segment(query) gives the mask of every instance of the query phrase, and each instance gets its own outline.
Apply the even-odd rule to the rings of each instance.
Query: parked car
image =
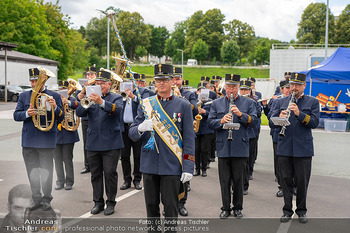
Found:
[[[32,89],[30,85],[20,85],[18,86],[24,90],[22,91],[27,91],[31,89]]]
[[[23,92],[23,89],[18,86],[12,85],[8,85],[7,88],[7,100],[10,101],[17,102],[19,97],[19,94]],[[5,96],[5,85],[0,85],[0,99],[3,100],[4,100]]]
[[[187,64],[188,65],[193,66],[198,65],[198,63],[196,59],[188,59]]]

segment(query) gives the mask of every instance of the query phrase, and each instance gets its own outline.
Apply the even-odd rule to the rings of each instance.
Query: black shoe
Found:
[[[38,201],[33,202],[31,205],[30,205],[28,209],[31,211],[38,209],[38,208],[42,207],[42,203]]]
[[[55,189],[56,190],[60,190],[64,188],[64,185],[62,184],[56,184]]]
[[[234,217],[238,218],[242,218],[243,216],[242,212],[240,211],[242,210],[234,210]]]
[[[220,214],[220,218],[223,219],[225,219],[229,217],[230,215],[230,211],[227,211],[223,210]]]
[[[199,176],[200,174],[200,170],[198,170],[196,169],[193,175],[194,176]]]
[[[280,223],[281,222],[285,223],[290,221],[291,220],[291,216],[289,215],[284,214],[280,219]]]
[[[125,190],[131,187],[131,184],[127,182],[123,182],[125,183],[120,187],[120,190]]]
[[[90,213],[95,215],[96,214],[97,214],[104,210],[104,207],[96,204],[91,210]]]
[[[180,209],[178,211],[181,216],[188,216],[188,212],[186,208],[184,207],[186,206],[182,206],[178,208]]]
[[[243,190],[243,195],[248,195],[248,190]]]
[[[85,174],[90,172],[90,169],[88,167],[84,167],[80,173],[81,174]]]
[[[140,190],[142,189],[142,187],[140,183],[141,182],[134,182],[135,189]]]
[[[72,189],[72,185],[66,185],[65,188],[65,190],[71,190]]]
[[[187,188],[187,192],[190,192],[191,190],[190,184],[188,182]]]
[[[48,211],[52,209],[51,205],[49,204],[51,203],[44,203],[42,204],[42,208],[44,211]]]
[[[307,218],[306,214],[300,214],[299,216],[298,214],[298,219],[300,223],[307,223],[308,222],[308,218]]]
[[[215,158],[211,158],[210,161],[211,162],[215,162]]]
[[[206,169],[210,169],[210,163],[207,163]]]
[[[202,172],[202,177],[206,177],[207,175],[206,171],[204,169]]]
[[[252,175],[249,175],[249,180],[253,180],[253,179]]]
[[[283,190],[278,190],[278,192],[276,194],[277,197],[283,197],[284,193],[283,195]]]
[[[107,207],[104,211],[104,215],[109,216],[107,215],[112,215],[114,212],[114,206],[107,206]]]

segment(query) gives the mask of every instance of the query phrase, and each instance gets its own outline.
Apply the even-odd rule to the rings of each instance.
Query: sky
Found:
[[[225,16],[225,23],[237,19],[254,27],[256,36],[266,37],[283,41],[288,42],[293,39],[296,40],[296,35],[301,16],[305,8],[311,3],[319,2],[327,4],[327,0],[98,0],[59,0],[59,6],[61,6],[63,14],[68,14],[73,28],[85,27],[92,17],[99,17],[103,16],[96,9],[104,10],[111,5],[124,11],[135,12],[139,12],[144,19],[145,23],[157,26],[164,26],[172,33],[175,23],[181,21],[185,20],[195,12],[201,10],[205,13],[208,9],[218,8]],[[349,0],[329,0],[329,6],[333,15],[338,16],[345,8],[349,4]],[[51,2],[56,3],[56,0],[45,0],[45,2]]]

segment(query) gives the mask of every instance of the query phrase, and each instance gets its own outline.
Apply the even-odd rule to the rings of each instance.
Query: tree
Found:
[[[170,37],[166,40],[165,45],[165,52],[164,50],[165,55],[172,57],[173,61],[178,62],[176,61],[181,61],[181,53],[176,49],[184,49],[185,45],[185,40],[187,28],[187,24],[188,20],[184,20],[186,21],[182,21],[175,23],[175,25],[174,32],[170,34]],[[185,53],[184,56],[186,55]]]
[[[230,40],[225,42],[224,42],[221,48],[221,59],[225,62],[229,62],[230,64],[230,65],[238,60],[239,50],[240,49],[236,41]]]
[[[142,46],[146,48],[150,46],[151,33],[151,29],[148,25],[144,23],[144,20],[140,14],[136,12],[131,13],[129,12],[122,12],[116,20],[116,24],[123,42],[124,47],[127,52],[129,58],[132,59],[134,58],[135,50],[137,46]]]
[[[298,43],[322,44],[326,43],[325,42],[325,36],[326,14],[326,10],[327,6],[323,3],[311,3],[304,11],[302,15],[300,23],[298,23],[299,28],[297,34]],[[328,37],[329,39],[329,43],[334,43],[334,18],[333,14],[329,11],[329,33]]]
[[[335,43],[340,44],[350,44],[350,39],[349,34],[350,36],[350,5],[349,3],[339,16],[335,29]]]
[[[185,46],[185,53],[189,54],[192,50],[192,48],[199,38],[205,41],[209,48],[208,59],[216,57],[220,57],[220,49],[222,45],[224,32],[223,21],[225,20],[225,16],[221,12],[219,9],[210,9],[204,15],[202,11],[198,11],[193,14],[188,21],[188,29],[186,33]]]
[[[169,36],[169,33],[166,27],[154,27],[153,25],[149,25],[151,29],[152,33],[151,34],[151,38],[149,52],[151,54],[158,57],[159,58],[163,56],[164,54],[165,49],[165,45],[166,41]]]
[[[201,40],[203,39],[198,39],[194,45],[192,49],[192,56],[196,59],[200,61],[200,65],[201,63],[201,61],[207,58],[209,52],[209,48],[205,41]]]
[[[139,47],[138,45],[135,51],[136,56],[139,58],[143,57],[143,56],[147,55],[147,51],[145,47],[139,45]]]
[[[249,53],[254,47],[254,43],[255,35],[254,28],[248,24],[235,19],[226,24],[225,25],[225,29],[227,33],[227,37],[231,40],[235,40],[240,48],[239,57],[240,62],[241,62],[243,57],[247,57]]]

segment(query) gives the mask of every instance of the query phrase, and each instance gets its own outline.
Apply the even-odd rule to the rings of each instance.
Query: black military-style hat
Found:
[[[90,66],[86,68],[86,73],[97,73],[97,68],[96,67],[92,67]]]
[[[189,84],[189,80],[183,80],[182,85],[184,86],[188,86]]]
[[[58,83],[58,87],[61,88],[68,88],[69,84],[68,81],[59,80]]]
[[[168,64],[158,64],[154,66],[154,71],[155,79],[160,78],[172,78],[173,76],[173,66]]]
[[[140,74],[141,78],[140,76],[141,81],[142,81],[146,82],[145,75],[146,74]]]
[[[292,72],[291,77],[289,81],[290,84],[294,83],[299,84],[305,84],[306,79],[306,75],[301,73],[293,73]]]
[[[207,88],[205,87],[203,82],[199,82],[201,83],[198,83],[197,87],[197,91],[199,89],[203,89]]]
[[[293,73],[289,72],[285,72],[284,75],[284,77],[291,77],[291,74]]]
[[[210,80],[209,85],[210,86],[215,86],[215,80]]]
[[[251,89],[251,86],[252,82],[248,80],[241,80],[240,83],[240,89]]]
[[[140,74],[138,73],[134,73],[134,79],[136,80],[140,80],[141,78]],[[130,77],[131,79],[131,75],[130,73]]]
[[[116,67],[115,69],[114,67],[110,69],[113,73],[114,72],[116,71]]]
[[[252,82],[253,83],[257,82],[256,81],[256,79],[252,77],[248,77],[247,80],[248,81]]]
[[[240,77],[240,75],[230,74],[225,74],[225,82],[228,84],[239,84],[240,80],[241,75]]]
[[[284,80],[280,81],[280,88],[289,87],[290,86],[289,81],[289,79]]]
[[[131,75],[132,77],[131,73],[127,72],[126,74],[125,72],[124,78],[127,79],[131,79]]]
[[[177,67],[173,67],[173,71],[174,77],[182,77],[182,68]]]
[[[201,78],[201,82],[206,83],[208,83],[210,80],[210,78],[206,76],[202,76]]]
[[[111,73],[106,71],[98,71],[97,74],[96,80],[105,81],[110,81],[111,77]]]
[[[39,69],[35,68],[31,68],[33,69],[29,69],[29,78],[30,82],[32,80],[37,80],[39,76],[40,72]]]
[[[222,77],[220,76],[212,76],[212,80],[214,81],[218,81],[222,80]]]

